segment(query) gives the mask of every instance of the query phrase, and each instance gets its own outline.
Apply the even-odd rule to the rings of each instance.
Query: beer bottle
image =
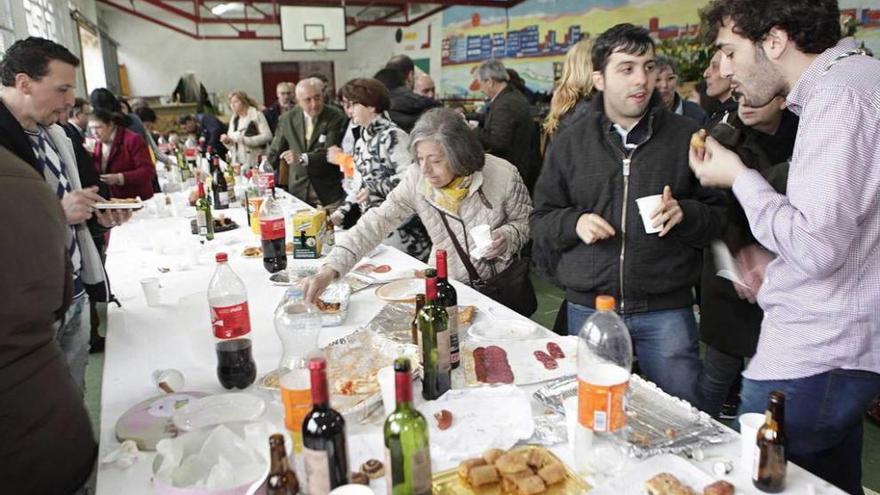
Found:
[[[783,491],[785,487],[786,465],[786,439],[784,428],[785,395],[779,391],[774,391],[770,393],[768,409],[765,414],[765,422],[758,430],[753,471],[753,485],[763,492],[776,493]]]
[[[272,434],[269,439],[271,464],[270,467],[270,472],[266,480],[266,495],[296,495],[299,491],[299,485],[295,474],[291,468],[287,459],[284,438],[282,434]]]

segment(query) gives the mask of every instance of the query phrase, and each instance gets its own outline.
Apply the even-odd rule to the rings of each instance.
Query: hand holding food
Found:
[[[338,277],[338,272],[327,266],[322,266],[318,273],[313,276],[308,278],[304,281],[303,288],[306,302],[316,303],[319,295]]]
[[[91,218],[93,213],[95,204],[104,201],[97,193],[98,188],[94,186],[84,189],[71,191],[70,193],[65,194],[61,201],[62,207],[68,224],[73,226]]]

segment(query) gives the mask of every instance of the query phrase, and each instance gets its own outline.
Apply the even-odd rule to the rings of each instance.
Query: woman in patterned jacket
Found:
[[[405,170],[399,184],[380,206],[368,210],[351,231],[337,243],[319,272],[308,280],[305,290],[307,299],[311,300],[322,292],[332,280],[347,273],[359,260],[377,246],[400,221],[414,214],[420,215],[436,249],[445,249],[448,254],[448,272],[450,278],[469,283],[468,273],[453,244],[450,231],[471,260],[480,277],[487,279],[506,269],[529,239],[528,217],[533,207],[527,190],[516,168],[507,161],[485,153],[478,139],[461,116],[452,109],[431,109],[421,117],[413,129],[410,148],[418,164]],[[476,249],[471,231],[476,225],[490,225],[492,242],[483,253]]]
[[[352,119],[362,130],[354,146],[353,158],[356,171],[354,184],[345,201],[331,217],[335,225],[340,225],[344,217],[352,208],[359,207],[363,213],[382,204],[390,193],[400,182],[403,176],[412,163],[409,147],[410,137],[384,114],[390,107],[389,91],[378,80],[366,78],[357,78],[346,83],[341,90],[343,97],[351,106]],[[417,215],[413,214],[396,229],[389,234],[384,243],[395,247],[424,262],[430,253],[431,241]],[[346,159],[337,146],[328,150],[328,161],[339,164]]]

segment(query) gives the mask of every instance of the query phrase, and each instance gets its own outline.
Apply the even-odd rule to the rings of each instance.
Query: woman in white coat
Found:
[[[221,141],[229,150],[232,162],[248,166],[258,166],[259,155],[264,154],[267,146],[272,141],[272,133],[264,114],[257,109],[257,104],[243,91],[233,91],[229,96],[229,101],[233,116],[229,124],[228,131],[221,136]]]

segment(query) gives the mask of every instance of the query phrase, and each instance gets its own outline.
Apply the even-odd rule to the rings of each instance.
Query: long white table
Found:
[[[182,216],[158,217],[156,205],[150,205],[124,226],[113,229],[108,251],[107,266],[113,290],[122,304],[121,309],[112,304],[109,311],[102,389],[99,459],[119,446],[114,430],[117,419],[132,406],[160,393],[150,377],[155,369],[179,369],[186,377],[185,391],[225,392],[216,379],[216,360],[205,291],[215,268],[214,253],[228,251],[230,264],[247,286],[252,326],[253,353],[260,376],[276,367],[283,351],[273,327],[272,313],[285,288],[271,285],[261,259],[246,259],[240,255],[245,245],[259,245],[259,239],[248,229],[244,208],[234,208],[222,212],[240,225],[237,230],[216,234],[214,240],[201,247],[198,264],[192,267],[186,263],[186,248],[198,245],[198,238],[190,233],[189,218]],[[98,464],[97,494],[152,494],[151,473],[154,452],[140,452],[136,463],[126,470],[110,464]],[[383,305],[370,288],[353,295],[344,325],[321,329],[320,346],[352,333],[373,318]],[[348,424],[348,437],[353,469],[369,458],[382,458],[381,414],[376,414],[368,424]],[[721,460],[733,462],[734,470],[724,478],[735,484],[739,493],[757,493],[749,479],[749,469],[740,466],[740,445],[737,441],[705,449],[703,461],[688,460],[712,476],[712,465]],[[786,493],[843,493],[791,463],[788,472]],[[506,318],[523,318],[465,285],[454,282],[461,303],[478,306],[478,319],[487,318],[488,309]],[[398,268],[425,268],[424,264],[395,249],[383,245],[373,258]],[[148,277],[159,277],[161,306],[147,307],[139,281]],[[279,401],[269,401],[264,419],[275,424],[283,431],[283,411]],[[284,205],[287,214],[307,206],[285,194]],[[571,452],[566,442],[551,449],[565,461],[571,463]],[[322,260],[297,260],[289,258],[289,266],[319,266]],[[193,207],[173,208],[177,213],[194,217]],[[376,493],[385,493],[384,480],[371,483]],[[534,414],[544,414],[543,408],[533,400]],[[265,392],[250,387],[249,391],[266,398]],[[524,387],[531,394],[538,386]],[[451,467],[434,465],[435,470]]]

